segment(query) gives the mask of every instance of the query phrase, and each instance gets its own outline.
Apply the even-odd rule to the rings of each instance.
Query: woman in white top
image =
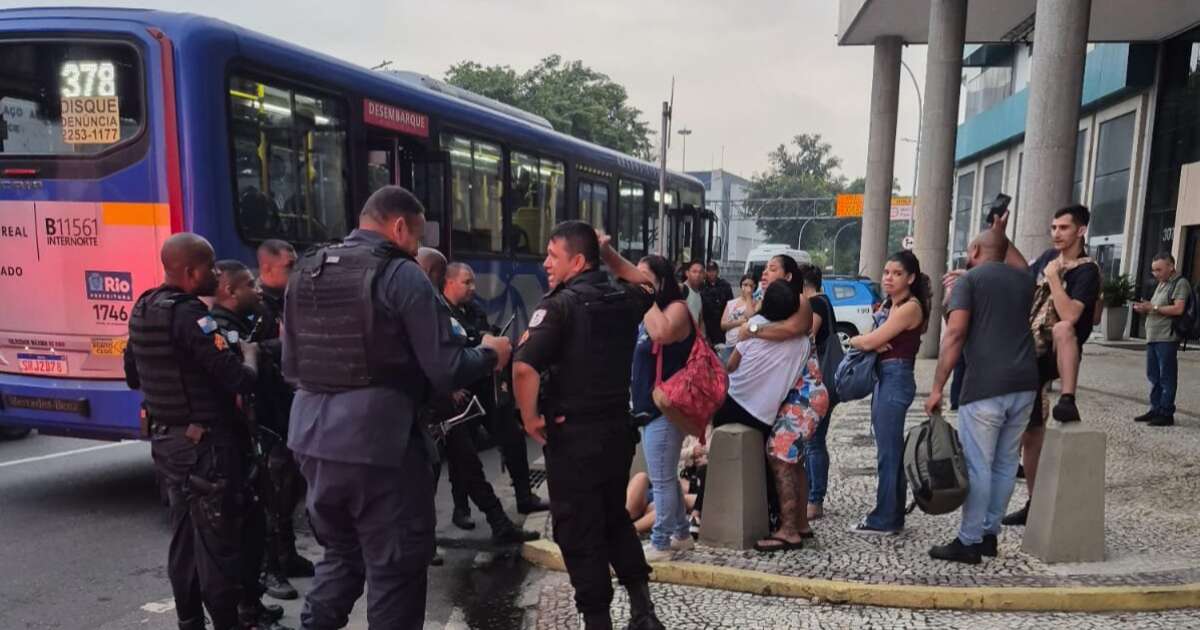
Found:
[[[756,543],[755,548],[761,551],[778,551],[801,548],[804,539],[812,536],[805,512],[807,482],[802,464],[803,434],[797,428],[795,414],[780,415],[781,405],[803,375],[812,357],[811,340],[806,334],[776,341],[750,337],[739,341],[728,363],[730,383],[726,403],[718,413],[714,424],[740,423],[754,428],[764,434],[768,465],[774,484],[768,488],[777,492],[780,508],[780,527],[770,536]],[[758,325],[785,320],[797,311],[799,298],[789,281],[777,280],[766,287],[759,311],[750,321]]]

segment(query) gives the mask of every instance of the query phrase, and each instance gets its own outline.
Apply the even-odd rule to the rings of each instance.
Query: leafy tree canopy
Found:
[[[580,61],[565,61],[558,55],[549,55],[526,72],[519,72],[506,65],[485,66],[475,61],[464,61],[452,66],[444,77],[448,83],[545,117],[558,131],[644,159],[650,159],[650,131],[648,123],[640,119],[642,112],[629,104],[626,90],[607,76],[586,66]]]

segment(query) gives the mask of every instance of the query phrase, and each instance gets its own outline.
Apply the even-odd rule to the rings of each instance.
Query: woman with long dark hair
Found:
[[[824,517],[823,504],[828,485],[829,454],[827,446],[827,434],[832,412],[837,403],[832,387],[829,387],[829,403],[814,434],[805,444],[805,463],[809,486],[807,516],[811,521]],[[824,368],[826,364],[828,344],[838,342],[836,330],[836,316],[829,298],[823,292],[823,276],[819,267],[811,264],[802,264],[800,274],[803,284],[803,296],[808,300],[813,311],[811,333],[819,367]],[[822,370],[819,376],[823,384],[828,384],[830,376]]]
[[[658,378],[658,366],[661,359],[661,380],[667,380],[685,365],[695,339],[696,329],[670,262],[660,255],[649,255],[640,260],[637,268],[653,277],[656,292],[654,305],[646,312],[640,327],[632,365],[631,389],[634,417],[648,421],[643,430],[643,448],[649,476],[655,515],[649,543],[643,548],[647,561],[661,561],[669,559],[673,551],[691,548],[690,523],[678,480],[680,452],[684,435],[654,404],[652,394]]]
[[[886,298],[874,316],[876,327],[872,332],[854,337],[849,341],[852,347],[860,350],[877,352],[879,360],[878,379],[872,398],[871,417],[877,450],[877,489],[874,509],[850,530],[857,533],[872,535],[895,535],[904,528],[906,490],[903,470],[903,436],[906,412],[915,398],[914,362],[929,318],[931,293],[929,277],[921,272],[919,260],[908,250],[894,253],[886,262],[881,282]]]

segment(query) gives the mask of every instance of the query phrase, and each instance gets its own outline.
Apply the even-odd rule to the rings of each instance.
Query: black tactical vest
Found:
[[[217,391],[211,379],[190,356],[182,356],[172,337],[175,306],[190,300],[199,301],[197,297],[181,292],[177,289],[164,285],[143,293],[135,304],[130,320],[129,346],[135,360],[145,405],[151,420],[165,425],[212,424],[221,419],[221,401],[228,398],[228,394]]]
[[[382,313],[375,303],[374,288],[377,279],[390,261],[401,258],[398,264],[415,264],[411,257],[389,242],[381,243],[338,244],[322,248],[301,258],[290,278],[287,292],[285,324],[292,344],[285,369],[289,377],[299,382],[300,387],[309,391],[332,393],[370,386],[387,385],[399,387],[413,394],[423,391],[424,378],[411,352],[402,324]]]
[[[576,282],[562,289],[560,298],[567,309],[568,331],[562,361],[553,372],[552,385],[555,413],[570,416],[609,416],[629,409],[631,365],[638,329],[643,313],[632,295],[606,281],[600,282]]]

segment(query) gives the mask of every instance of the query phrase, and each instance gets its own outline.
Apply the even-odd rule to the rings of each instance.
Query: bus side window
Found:
[[[514,254],[544,254],[550,232],[561,218],[565,199],[563,192],[565,184],[564,167],[562,163],[514,151],[510,154],[512,203],[513,210],[512,223],[512,240]]]
[[[629,182],[622,180],[619,184],[619,202],[618,247],[623,256],[630,260],[638,260],[646,255],[646,250],[644,233],[645,211],[645,198],[642,184],[635,182]]]
[[[232,75],[229,84],[235,190],[238,224],[242,236],[250,240],[281,238],[301,244],[340,238],[347,234],[346,121],[343,104],[337,99],[303,92],[275,82],[268,84],[246,76]]]
[[[442,136],[442,146],[450,155],[450,168],[451,248],[456,251],[503,253],[503,161],[500,146],[449,134]]]

